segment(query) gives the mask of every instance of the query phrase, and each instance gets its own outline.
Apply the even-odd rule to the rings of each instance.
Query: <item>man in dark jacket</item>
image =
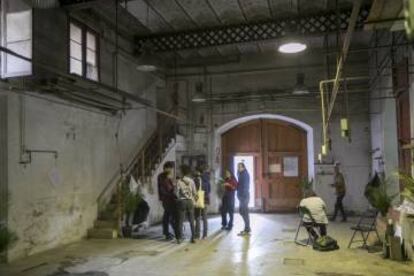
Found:
[[[250,226],[249,211],[248,207],[249,203],[250,194],[249,190],[250,186],[250,177],[248,172],[245,167],[244,163],[238,163],[238,178],[237,195],[239,202],[239,211],[244,221],[245,226],[244,230],[237,235],[243,236],[250,235],[251,230]]]
[[[162,222],[163,234],[167,240],[172,240],[173,236],[169,230],[169,225],[170,223],[176,233],[175,225],[176,203],[175,188],[173,183],[174,173],[174,162],[169,161],[164,164],[163,168],[163,172],[158,175],[158,188],[159,198],[163,205],[164,211]]]

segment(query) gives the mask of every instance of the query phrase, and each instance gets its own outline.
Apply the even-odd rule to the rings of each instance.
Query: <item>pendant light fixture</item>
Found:
[[[292,92],[293,95],[306,95],[310,93],[308,88],[305,84],[304,82],[305,78],[305,74],[302,72],[301,72],[297,74],[297,81]]]
[[[206,99],[205,95],[203,91],[203,83],[201,82],[197,82],[195,86],[195,92],[192,98],[192,102],[197,103],[201,103],[206,101]]]
[[[207,101],[206,96],[204,91],[204,87],[207,82],[207,70],[205,66],[203,69],[203,73],[204,77],[203,81],[198,81],[195,86],[195,92],[192,97],[192,102],[197,103],[202,103]]]
[[[147,72],[151,72],[155,71],[160,68],[160,63],[158,59],[154,56],[152,49],[152,45],[148,43],[145,44],[141,46],[141,54],[138,60],[138,64],[136,68],[138,71]],[[149,5],[147,5],[146,18],[146,26],[148,26],[149,18]]]
[[[301,37],[302,35],[299,29],[298,22],[299,21],[290,21],[285,27],[285,37],[282,41],[277,50],[281,53],[288,54],[292,54],[301,52],[307,49],[307,45],[302,41]],[[297,6],[297,13],[300,14],[299,10],[299,6]],[[293,9],[293,4],[291,0],[290,4]]]

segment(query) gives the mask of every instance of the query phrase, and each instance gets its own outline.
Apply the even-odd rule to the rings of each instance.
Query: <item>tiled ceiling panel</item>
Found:
[[[181,6],[197,25],[199,27],[208,27],[220,25],[220,20],[213,10],[211,8],[208,2],[203,0],[176,0],[177,4]]]
[[[135,0],[127,2],[126,9],[140,21],[144,25],[153,32],[167,32],[173,30],[151,7],[150,8],[144,0]]]
[[[195,29],[196,25],[183,9],[179,6],[175,0],[163,1],[165,0],[146,0],[147,3],[166,21],[176,30],[182,30]]]
[[[205,0],[208,1],[218,15],[220,19],[223,24],[233,24],[244,23],[245,19],[242,12],[240,8],[240,6],[237,0]]]
[[[248,21],[260,21],[269,20],[271,17],[269,6],[267,0],[239,0],[240,5],[243,12]]]

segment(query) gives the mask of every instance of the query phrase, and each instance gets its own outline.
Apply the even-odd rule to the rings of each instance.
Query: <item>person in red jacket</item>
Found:
[[[222,216],[222,229],[225,230],[232,230],[233,224],[234,213],[235,203],[235,192],[237,188],[238,183],[236,179],[232,173],[228,170],[225,171],[224,190],[224,194],[222,198],[221,214]],[[227,213],[229,216],[229,220],[227,224],[227,221]]]

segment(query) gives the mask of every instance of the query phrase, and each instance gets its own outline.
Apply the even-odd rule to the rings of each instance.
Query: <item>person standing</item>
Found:
[[[162,224],[163,234],[167,240],[172,240],[173,236],[169,230],[169,225],[171,225],[176,235],[175,223],[176,217],[175,218],[176,210],[176,200],[175,189],[173,181],[174,175],[174,162],[169,161],[164,164],[163,168],[163,172],[158,175],[158,187],[159,199],[162,203],[164,211],[162,220]]]
[[[235,192],[237,188],[238,184],[236,179],[232,173],[228,170],[225,171],[224,188],[224,194],[222,198],[221,212],[222,220],[222,229],[224,230],[228,230],[228,231],[232,230],[233,224],[234,213],[235,199]],[[227,213],[229,216],[229,220],[227,223]]]
[[[335,205],[334,214],[332,218],[331,217],[331,221],[335,221],[338,212],[341,212],[342,216],[342,222],[346,222],[347,220],[343,205],[343,200],[345,196],[346,192],[346,188],[345,181],[343,174],[340,172],[339,163],[335,163],[335,172],[334,181],[335,181],[331,186],[335,188],[336,194],[336,201]]]
[[[196,238],[200,238],[201,227],[200,218],[203,222],[203,233],[202,237],[204,240],[207,236],[208,231],[207,208],[209,204],[210,200],[210,192],[211,188],[210,183],[210,175],[205,165],[201,165],[197,170],[195,180],[196,189],[197,191],[201,188],[204,192],[204,208],[195,208],[195,233]]]
[[[187,215],[190,226],[191,234],[191,243],[195,243],[194,215],[194,203],[196,199],[197,195],[194,181],[191,177],[191,169],[186,165],[182,165],[181,168],[182,177],[178,180],[176,188],[177,204],[177,221],[176,225],[177,233],[176,240],[177,238],[177,243],[181,243],[183,239],[183,234],[182,232],[183,228],[183,224],[185,215]]]
[[[238,165],[238,178],[237,195],[239,202],[239,212],[243,219],[245,225],[244,230],[237,235],[243,236],[250,235],[251,230],[250,226],[249,209],[248,210],[250,195],[249,191],[250,187],[250,176],[243,162],[239,162]]]

